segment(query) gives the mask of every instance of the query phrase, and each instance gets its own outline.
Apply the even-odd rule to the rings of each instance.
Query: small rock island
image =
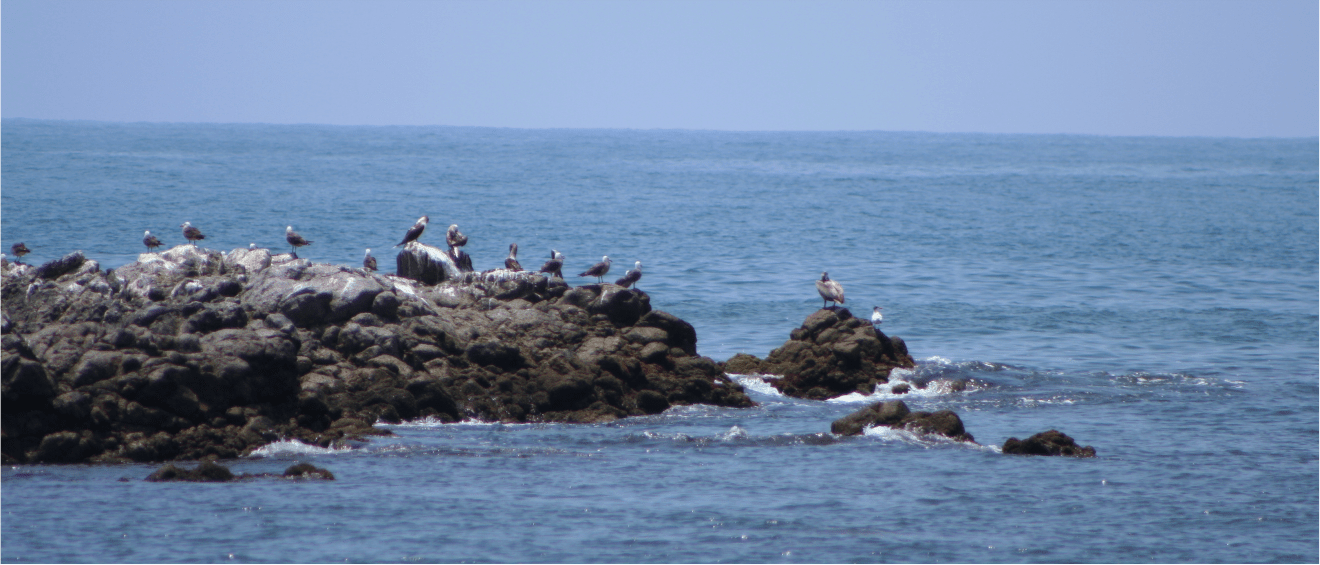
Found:
[[[591,423],[662,412],[672,405],[700,403],[736,407],[754,406],[740,385],[728,378],[714,360],[697,355],[695,328],[672,314],[652,309],[647,293],[606,283],[571,288],[560,278],[521,270],[470,271],[444,251],[413,241],[397,256],[397,276],[317,263],[262,249],[238,249],[225,253],[189,245],[140,255],[138,261],[108,272],[78,251],[39,267],[5,262],[3,266],[3,438],[1,452],[4,463],[154,461],[232,458],[282,438],[325,447],[387,432],[372,425],[416,419]]]

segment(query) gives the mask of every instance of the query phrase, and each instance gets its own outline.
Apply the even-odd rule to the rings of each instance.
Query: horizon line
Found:
[[[577,127],[573,126],[541,127],[430,124],[343,124],[304,122],[253,122],[157,121],[145,120],[123,121],[77,118],[52,118],[0,117],[0,122],[13,121],[85,123],[129,125],[273,126],[343,128],[421,128],[488,129],[542,131],[614,131],[719,133],[738,134],[777,133],[800,134],[823,133],[876,133],[899,134],[1013,136],[1129,138],[1224,139],[1251,140],[1320,140],[1320,134],[1309,136],[1246,136],[1224,135],[1118,134],[1062,132],[1005,132],[860,129],[710,129],[675,127]]]

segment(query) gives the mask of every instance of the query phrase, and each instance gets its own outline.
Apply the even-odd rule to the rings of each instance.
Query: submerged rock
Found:
[[[1090,446],[1084,447],[1077,445],[1074,439],[1056,430],[1051,430],[1030,436],[1026,441],[1015,438],[1009,438],[1002,447],[1002,453],[1007,454],[1026,455],[1089,457],[1096,457],[1096,450]]]
[[[166,465],[151,474],[145,480],[149,482],[168,482],[173,481],[196,482],[224,482],[236,480],[236,476],[227,468],[210,461],[205,461],[192,469],[184,469],[171,464]]]
[[[477,273],[450,269],[444,259],[432,258],[445,280],[432,286],[413,279],[312,262],[260,249],[239,249],[226,254],[186,244],[161,252],[142,254],[137,262],[103,273],[90,260],[52,279],[41,278],[30,266],[5,263],[2,274],[3,308],[3,442],[0,447],[4,462],[154,461],[236,457],[283,437],[325,447],[388,432],[372,424],[426,418],[441,420],[598,422],[662,411],[673,405],[703,403],[737,407],[754,405],[740,385],[728,379],[712,359],[696,356],[696,332],[689,323],[652,307],[647,293],[608,284],[574,288],[538,273],[499,270]],[[400,256],[434,255],[415,241]]]
[[[896,367],[915,367],[914,362],[901,338],[887,336],[867,321],[853,316],[847,308],[833,307],[819,310],[808,317],[799,328],[793,330],[788,341],[770,353],[764,361],[747,354],[736,355],[725,363],[724,367],[729,373],[781,375],[770,383],[785,395],[822,400],[856,392],[871,394],[876,384],[888,382],[890,371]]]
[[[932,412],[912,412],[902,400],[895,400],[874,404],[834,421],[831,426],[831,432],[837,435],[861,435],[867,427],[882,426],[898,429],[904,429],[919,433],[940,435],[954,440],[975,443],[974,437],[965,430],[960,418],[954,412],[947,410]]]

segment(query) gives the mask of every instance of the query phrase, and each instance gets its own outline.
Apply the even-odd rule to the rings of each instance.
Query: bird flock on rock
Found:
[[[468,237],[460,232],[456,223],[446,229],[446,240],[450,256],[461,269],[472,270],[471,258],[461,248],[468,243]],[[826,308],[830,302],[845,304],[844,289],[838,281],[830,279],[828,272],[822,272],[820,279],[816,281],[816,289],[823,300],[822,308]],[[564,254],[552,249],[549,257],[537,272],[563,279]],[[611,267],[612,259],[607,255],[581,273],[578,277],[594,277],[602,284]],[[417,241],[424,233],[429,222],[429,216],[422,215],[407,232],[395,248]],[[613,283],[624,288],[636,287],[643,274],[641,261],[636,261],[633,267]],[[314,243],[294,231],[290,224],[285,231],[285,238],[291,249],[290,255],[297,259],[297,249]],[[186,221],[180,225],[184,239],[195,246],[197,241],[207,239],[200,229]],[[512,242],[509,247],[509,253],[504,262],[505,269],[512,271],[525,271],[517,259],[518,245]],[[164,244],[147,229],[141,241],[151,253]],[[22,241],[11,245],[10,251],[16,258],[15,263],[21,263],[21,258],[32,252]],[[370,272],[377,271],[377,261],[368,247],[363,255],[362,268]],[[880,306],[874,306],[870,323],[878,326],[883,320]],[[251,243],[248,249],[259,249],[255,243]]]

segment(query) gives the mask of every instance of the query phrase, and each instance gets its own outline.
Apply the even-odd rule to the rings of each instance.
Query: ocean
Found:
[[[509,244],[518,242],[523,266],[539,265],[556,248],[573,274],[609,255],[619,273],[641,260],[652,305],[693,323],[700,353],[721,361],[741,352],[764,357],[822,304],[812,282],[826,271],[846,288],[846,306],[859,317],[882,305],[885,333],[903,337],[918,367],[894,373],[892,383],[969,378],[967,391],[932,385],[899,397],[886,388],[823,402],[786,398],[755,375],[735,375],[759,406],[745,409],[690,406],[600,425],[409,422],[385,426],[396,435],[332,451],[284,441],[227,464],[235,472],[278,472],[298,460],[332,470],[334,482],[147,483],[142,480],[160,465],[15,465],[0,472],[0,562],[1320,562],[1320,273],[1317,140],[845,132],[744,132],[108,123],[5,119],[0,125],[0,249],[22,240],[32,251],[24,261],[37,265],[78,249],[107,269],[137,260],[144,229],[177,246],[184,220],[202,229],[212,250],[256,245],[283,251],[285,225],[313,241],[299,257],[356,267],[366,247],[392,272],[393,246],[421,214],[432,218],[431,239],[451,223],[461,226],[476,270],[501,267]],[[873,402],[897,398],[916,410],[954,410],[980,446],[887,430],[845,439],[829,435],[830,422]],[[1004,456],[1000,444],[1054,428],[1097,450],[1095,459]]]

